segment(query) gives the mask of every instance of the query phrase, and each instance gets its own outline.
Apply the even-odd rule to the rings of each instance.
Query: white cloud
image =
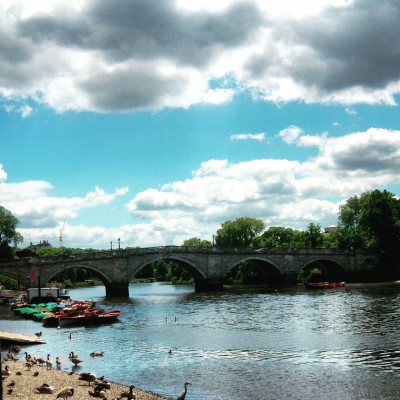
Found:
[[[305,101],[351,105],[357,103],[397,105],[395,96],[400,93],[399,42],[393,39],[400,15],[400,6],[397,2],[334,0],[310,1],[305,4],[290,0],[265,2],[260,0],[211,2],[164,1],[156,5],[145,1],[109,3],[105,1],[69,2],[33,2],[17,0],[1,2],[0,7],[1,34],[0,53],[0,92],[4,101],[29,100],[42,103],[60,112],[68,111],[123,112],[147,109],[186,108],[199,103],[218,104],[231,101],[235,94],[247,90],[256,98],[274,102]],[[18,109],[27,118],[33,110],[31,105]],[[370,9],[374,9],[374,24],[370,23]]]
[[[126,195],[128,188],[119,188],[110,194],[99,188],[81,196],[66,198],[49,196],[52,185],[46,181],[7,182],[7,173],[0,165],[0,203],[21,220],[20,231],[27,241],[51,240],[56,243],[59,223],[67,219],[64,244],[71,247],[87,247],[108,248],[111,239],[115,241],[120,237],[124,246],[154,246],[170,244],[180,245],[185,239],[195,236],[209,240],[224,221],[246,215],[263,220],[267,226],[288,226],[302,230],[312,221],[328,226],[336,221],[339,204],[351,196],[358,195],[365,191],[399,184],[400,152],[400,131],[372,128],[364,132],[354,132],[338,138],[329,138],[325,133],[318,136],[304,135],[300,127],[292,128],[280,136],[292,145],[306,144],[316,149],[315,156],[303,162],[280,159],[261,159],[230,164],[229,160],[209,160],[202,163],[189,179],[167,183],[158,188],[149,188],[135,194],[126,206],[133,219],[124,225],[110,228],[80,225],[74,226],[73,222],[82,209],[96,206],[101,212],[119,197]]]
[[[259,133],[254,133],[256,134],[246,133],[233,134],[230,136],[230,140],[236,141],[247,140],[253,140],[260,141],[260,142],[265,140],[265,133],[263,132]]]

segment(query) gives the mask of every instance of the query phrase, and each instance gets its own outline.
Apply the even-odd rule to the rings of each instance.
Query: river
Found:
[[[400,285],[348,285],[344,288],[327,290],[308,290],[302,287],[273,289],[253,289],[212,293],[195,293],[192,287],[156,283],[130,284],[130,297],[123,299],[106,299],[104,286],[70,290],[70,298],[95,300],[106,309],[121,309],[120,321],[111,325],[91,327],[43,328],[39,323],[14,317],[7,307],[1,306],[0,330],[31,334],[41,330],[48,344],[29,346],[29,352],[37,356],[62,357],[64,369],[71,370],[68,354],[73,350],[83,361],[77,372],[94,372],[108,379],[174,397],[182,390],[184,381],[191,382],[186,400],[351,399],[398,399],[400,395]],[[91,351],[104,351],[104,357],[89,357]]]

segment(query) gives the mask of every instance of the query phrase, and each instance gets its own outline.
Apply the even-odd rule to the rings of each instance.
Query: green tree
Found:
[[[227,247],[250,247],[256,237],[258,237],[265,228],[265,225],[263,221],[254,218],[246,217],[240,217],[233,221],[229,220],[221,224],[221,228],[217,232],[215,239],[217,245]]]
[[[308,247],[314,248],[321,247],[323,242],[323,236],[321,231],[321,227],[319,224],[311,223],[310,223],[304,233],[305,233],[305,245]]]
[[[23,241],[23,237],[15,230],[20,221],[8,210],[0,205],[0,258],[13,258],[13,254],[12,250],[10,246],[11,242],[14,246]]]
[[[279,227],[269,227],[262,235],[255,238],[253,242],[254,247],[284,248],[295,248],[304,247],[304,232],[298,231],[291,228]]]
[[[396,198],[394,194],[387,191],[374,190],[374,191],[364,193],[359,196],[354,196],[348,199],[346,203],[340,207],[338,216],[339,226],[343,228],[343,245],[346,247],[367,247],[386,252],[392,253],[396,251],[399,244],[400,234],[400,201]]]
[[[208,247],[212,247],[212,243],[210,241],[204,240],[199,239],[201,238],[194,237],[189,239],[184,240],[183,245],[183,246],[194,247],[199,247],[203,248]]]

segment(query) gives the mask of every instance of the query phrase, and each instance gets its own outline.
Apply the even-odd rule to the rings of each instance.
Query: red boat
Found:
[[[305,284],[307,288],[318,289],[326,289],[343,287],[345,286],[345,282],[317,282],[313,283],[309,282],[306,282]]]

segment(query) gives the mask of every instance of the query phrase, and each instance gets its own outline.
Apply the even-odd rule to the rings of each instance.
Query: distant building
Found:
[[[334,225],[330,225],[330,226],[324,228],[324,232],[325,234],[329,233],[334,229],[338,227]]]
[[[42,240],[44,241],[40,241],[39,244],[33,244],[33,242],[30,242],[30,247],[33,248],[39,248],[48,247],[52,247],[48,240]]]

